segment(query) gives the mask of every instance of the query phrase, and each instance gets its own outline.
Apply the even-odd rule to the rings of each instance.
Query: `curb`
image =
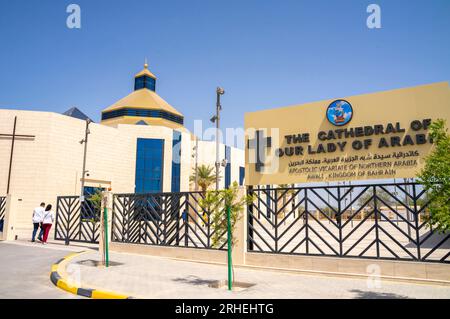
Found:
[[[89,298],[96,299],[133,299],[133,297],[113,292],[106,291],[95,289],[78,287],[69,282],[67,279],[62,277],[59,271],[65,269],[65,265],[71,260],[76,257],[87,252],[88,251],[82,251],[80,252],[72,253],[66,256],[55,263],[51,267],[50,280],[55,286],[63,290],[76,295]]]

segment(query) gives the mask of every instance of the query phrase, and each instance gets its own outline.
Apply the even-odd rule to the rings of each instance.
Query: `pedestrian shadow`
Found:
[[[407,296],[397,294],[393,293],[381,292],[369,291],[365,291],[357,289],[354,289],[349,291],[356,294],[355,299],[409,299],[409,297]]]
[[[192,276],[189,276],[181,278],[176,278],[172,279],[172,281],[188,284],[196,286],[200,286],[204,285],[207,286],[217,281],[218,280],[207,280],[200,278],[201,277],[190,275]]]

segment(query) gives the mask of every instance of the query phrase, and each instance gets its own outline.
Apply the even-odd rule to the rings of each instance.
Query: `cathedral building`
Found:
[[[57,196],[88,195],[98,189],[110,190],[114,193],[142,193],[181,192],[195,190],[195,185],[189,181],[196,166],[207,165],[214,167],[215,163],[216,146],[214,141],[201,141],[184,127],[185,116],[157,94],[157,79],[145,63],[143,70],[134,76],[134,92],[102,110],[100,123],[90,123],[86,156],[86,171],[83,190],[81,190],[84,152],[85,145],[82,141],[85,137],[87,116],[75,107],[64,114],[45,111],[36,111],[0,109],[0,196],[11,195],[16,208],[15,219],[16,234],[22,238],[29,238],[32,226],[31,217],[33,209],[42,202],[56,204]],[[220,159],[227,160],[220,169],[220,187],[225,188],[235,181],[244,185],[244,150],[220,144],[219,148]],[[12,148],[13,132],[14,130],[14,147]]]

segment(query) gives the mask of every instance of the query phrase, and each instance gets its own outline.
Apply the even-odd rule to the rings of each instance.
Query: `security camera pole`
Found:
[[[92,121],[90,119],[86,119],[85,138],[79,142],[81,143],[79,144],[84,144],[84,151],[83,162],[82,175],[81,186],[80,201],[83,202],[84,200],[84,187],[85,183],[86,165],[87,146],[88,142],[88,136],[90,133],[89,129],[89,125]]]
[[[216,115],[211,118],[211,122],[216,123],[216,160],[215,164],[216,172],[216,190],[219,190],[219,171],[221,164],[219,158],[219,134],[220,116],[220,112],[222,108],[220,102],[220,96],[224,94],[225,92],[223,88],[217,87],[216,91],[217,95],[216,110]]]
[[[216,123],[216,161],[215,165],[216,169],[216,191],[220,190],[219,189],[219,170],[221,165],[226,166],[226,160],[220,163],[219,156],[219,132],[220,116],[220,112],[222,108],[220,102],[220,98],[225,92],[223,88],[217,87],[216,94],[217,92],[216,114],[212,119],[211,117],[211,122]],[[228,276],[228,290],[232,291],[232,261],[231,228],[231,214],[230,207],[225,207],[227,215],[227,242],[228,246],[227,251]]]

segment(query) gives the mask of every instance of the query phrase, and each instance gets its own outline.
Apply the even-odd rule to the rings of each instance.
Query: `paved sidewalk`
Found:
[[[8,298],[19,299],[26,299],[31,298],[44,299],[79,298],[79,297],[55,288],[49,279],[50,269],[51,264],[74,251],[63,247],[58,247],[54,245],[47,245],[28,243],[12,243],[0,242],[0,299]]]
[[[450,286],[399,283],[388,281],[381,281],[381,288],[375,288],[369,289],[366,280],[282,273],[271,271],[252,270],[236,268],[236,280],[256,284],[246,290],[237,292],[230,292],[221,289],[209,288],[208,284],[216,280],[226,279],[227,270],[225,266],[198,263],[155,257],[118,253],[111,253],[112,266],[105,268],[95,266],[95,262],[99,261],[99,252],[90,252],[74,258],[71,263],[71,272],[79,273],[83,287],[112,291],[129,295],[139,298],[174,298],[178,299],[195,298],[219,298],[223,299],[246,298],[433,298],[450,298]]]

